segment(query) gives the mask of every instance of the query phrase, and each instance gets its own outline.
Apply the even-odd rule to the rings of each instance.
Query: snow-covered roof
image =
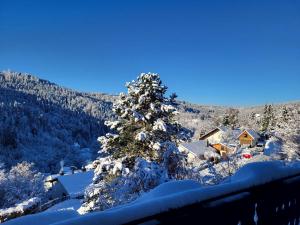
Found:
[[[252,138],[257,139],[260,137],[257,133],[257,132],[252,129],[246,129],[244,130],[240,133],[238,137],[240,137],[243,133],[244,132],[246,131]]]
[[[93,175],[94,177],[94,172],[92,171],[86,171],[88,172],[77,173],[69,175],[60,176],[57,178],[64,187],[68,193],[71,197],[77,197],[83,195],[85,190],[88,185],[92,183]]]
[[[215,149],[210,146],[207,146],[207,142],[202,140],[201,140],[199,141],[198,141],[186,143],[181,144],[184,148],[193,153],[197,155],[197,156],[202,155],[207,151],[211,151],[215,152]]]
[[[217,127],[204,134],[201,136],[200,135],[200,140],[203,140],[212,135],[220,131],[222,132],[226,132],[227,130],[227,128],[223,126],[218,126],[220,127]]]

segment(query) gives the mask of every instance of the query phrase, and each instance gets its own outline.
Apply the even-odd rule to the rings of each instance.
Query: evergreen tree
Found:
[[[237,127],[238,125],[238,118],[239,110],[233,108],[229,108],[226,112],[223,118],[222,119],[222,125],[225,126],[229,126],[233,129]]]
[[[265,105],[264,110],[263,117],[261,121],[261,131],[265,132],[269,130],[270,129],[274,128],[275,124],[275,119],[274,110],[272,106],[273,105]]]
[[[180,141],[187,140],[190,136],[174,118],[177,113],[176,108],[171,104],[176,98],[167,98],[164,96],[167,90],[166,86],[162,85],[159,75],[150,73],[142,73],[136,80],[126,84],[128,90],[128,94],[121,93],[118,101],[114,104],[113,109],[119,120],[105,122],[106,125],[110,127],[113,132],[99,138],[102,147],[100,151],[102,157],[94,161],[95,171],[94,184],[89,187],[86,192],[85,201],[80,211],[83,212],[108,208],[119,204],[133,200],[141,192],[147,191],[163,182],[173,179],[183,179],[187,172],[186,167],[186,155],[180,152],[176,146]]]
[[[178,106],[178,102],[177,104],[176,100],[178,96],[176,93],[172,93],[170,96],[170,102],[173,106],[177,107],[175,106]]]
[[[289,114],[288,110],[286,106],[284,106],[282,110],[282,119],[284,122],[288,122],[289,118]]]
[[[102,145],[102,152],[111,154],[115,159],[119,158],[126,157],[128,162],[134,161],[138,156],[149,160],[159,160],[161,156],[158,154],[158,150],[163,147],[162,144],[168,142],[176,142],[183,137],[181,134],[182,128],[173,117],[177,114],[176,108],[172,106],[170,99],[164,97],[167,87],[163,86],[158,74],[141,74],[136,81],[126,84],[128,91],[128,96],[121,92],[119,101],[113,106],[113,110],[119,119],[116,121],[106,121],[105,124],[115,131],[113,133],[109,133],[99,138]],[[174,97],[171,101],[175,101]]]

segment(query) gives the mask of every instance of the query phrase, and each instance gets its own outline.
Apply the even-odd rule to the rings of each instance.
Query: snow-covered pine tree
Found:
[[[282,111],[282,116],[281,114],[283,122],[288,122],[288,121],[290,117],[289,112],[286,106],[283,106]]]
[[[229,108],[226,112],[223,118],[222,119],[222,125],[226,126],[230,126],[233,129],[238,126],[238,117],[239,111],[238,109],[230,108]]]
[[[263,117],[261,121],[261,131],[265,132],[268,131],[274,127],[275,125],[275,119],[274,110],[272,106],[273,105],[265,105],[264,110]]]
[[[174,101],[174,94],[171,99],[164,96],[168,88],[163,85],[161,80],[158,74],[148,73],[142,73],[136,80],[125,84],[128,90],[128,94],[121,93],[118,101],[114,104],[113,109],[119,120],[114,121],[107,121],[105,124],[110,127],[113,132],[99,138],[102,147],[100,151],[101,157],[93,162],[95,169],[94,183],[86,190],[85,201],[79,212],[83,213],[94,210],[102,210],[120,204],[128,202],[134,199],[141,193],[147,191],[164,182],[174,179],[181,179],[187,176],[188,170],[186,166],[186,155],[178,150],[177,145],[180,141],[186,140],[190,138],[190,133],[179,124],[174,118],[177,113],[176,109],[172,104]]]

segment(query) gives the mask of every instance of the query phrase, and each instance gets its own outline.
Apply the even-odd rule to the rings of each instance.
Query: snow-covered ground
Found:
[[[172,209],[180,207],[226,194],[242,189],[266,183],[276,179],[300,173],[300,162],[289,163],[281,161],[273,161],[271,162],[257,162],[248,164],[242,168],[232,176],[225,181],[218,185],[210,186],[202,186],[197,182],[189,180],[167,182],[146,193],[133,202],[100,212],[89,213],[84,215],[79,215],[76,211],[79,203],[74,200],[66,201],[42,213],[22,217],[6,222],[5,225],[21,225],[25,224],[40,225],[70,225],[115,224],[120,224],[124,223]]]
[[[278,140],[275,138],[273,137],[268,140],[267,141],[265,145],[264,154],[268,156],[274,156],[278,155],[281,151],[282,147],[282,143]]]
[[[64,201],[57,204],[46,210],[45,212],[54,212],[67,210],[76,211],[80,208],[81,204],[81,201],[78,199],[71,199]]]

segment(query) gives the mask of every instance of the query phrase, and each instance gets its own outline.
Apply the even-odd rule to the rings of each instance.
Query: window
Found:
[[[244,135],[244,138],[247,138],[248,136],[246,132]]]

